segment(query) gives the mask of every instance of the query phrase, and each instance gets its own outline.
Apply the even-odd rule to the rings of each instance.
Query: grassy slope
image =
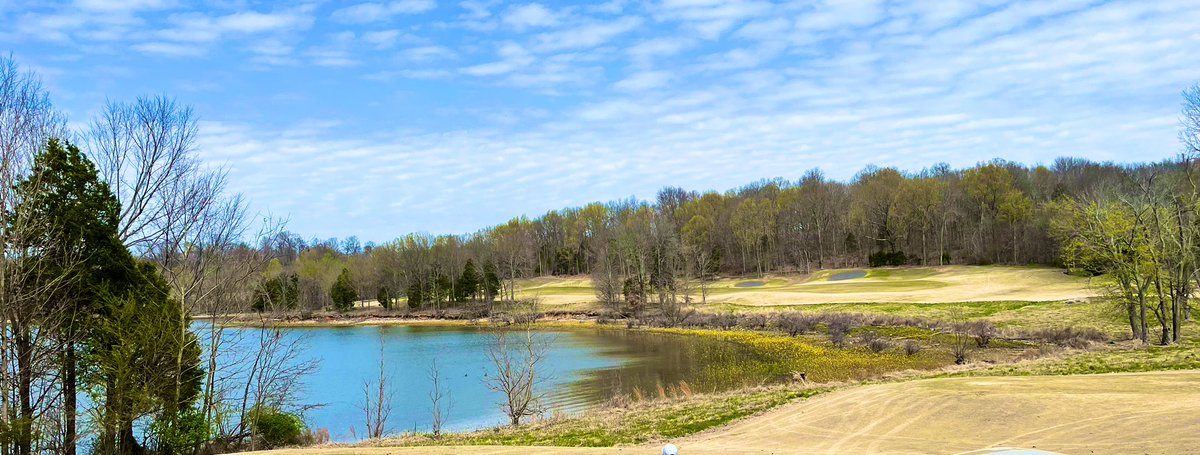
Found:
[[[720,279],[711,283],[708,302],[746,306],[803,305],[837,303],[879,303],[914,302],[931,303],[1002,301],[1059,301],[1085,299],[1095,294],[1090,280],[1064,274],[1060,269],[1039,267],[976,266],[945,266],[866,269],[867,277],[830,282],[829,277],[841,272],[863,269],[828,270],[807,274],[770,275],[764,277],[737,277]],[[537,297],[547,304],[576,310],[595,307],[594,293],[589,277],[543,277],[518,281],[519,296]],[[737,287],[748,282],[761,282],[761,287]]]

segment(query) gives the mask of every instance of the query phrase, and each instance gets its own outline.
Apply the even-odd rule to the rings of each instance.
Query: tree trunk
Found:
[[[77,395],[76,397],[76,358],[75,345],[73,341],[68,340],[64,346],[62,379],[63,387],[63,413],[64,417],[63,440],[63,455],[75,455],[77,434],[76,425]]]
[[[16,422],[17,427],[14,431],[15,449],[17,455],[30,455],[32,451],[32,422],[33,418],[32,397],[33,366],[32,351],[32,336],[28,328],[22,327],[15,330],[18,371],[18,390],[19,412]]]
[[[1148,324],[1146,311],[1147,307],[1145,300],[1145,288],[1139,290],[1138,300],[1139,306],[1139,324],[1140,338],[1143,344],[1148,344]]]

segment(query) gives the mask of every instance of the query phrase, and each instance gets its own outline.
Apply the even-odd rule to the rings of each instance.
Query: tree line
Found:
[[[271,300],[289,308],[316,309],[332,306],[331,289],[340,277],[348,278],[359,296],[384,296],[383,302],[406,296],[413,308],[438,307],[464,301],[515,297],[515,279],[552,275],[591,275],[599,300],[615,304],[676,298],[684,291],[703,299],[703,282],[716,276],[810,271],[825,268],[873,266],[972,264],[1064,264],[1061,239],[1055,235],[1055,220],[1065,211],[1061,201],[1100,201],[1132,195],[1133,182],[1146,175],[1186,174],[1192,163],[1184,159],[1142,164],[1101,163],[1062,157],[1049,165],[1027,166],[998,159],[961,170],[943,164],[915,172],[869,166],[847,183],[828,179],[817,169],[796,180],[764,180],[722,193],[664,188],[654,201],[624,200],[551,211],[537,218],[522,217],[466,235],[410,234],[382,244],[362,244],[356,239],[306,239],[285,231],[263,245],[275,258],[266,277]]]

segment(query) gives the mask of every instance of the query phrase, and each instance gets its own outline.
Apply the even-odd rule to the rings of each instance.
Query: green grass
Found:
[[[862,281],[847,280],[843,281],[830,281],[825,283],[811,284],[789,288],[789,290],[800,292],[833,294],[842,293],[885,292],[905,292],[943,288],[948,287],[949,283],[931,280],[908,280],[886,281]]]
[[[526,446],[599,447],[635,444],[684,436],[720,426],[741,418],[757,414],[798,399],[807,398],[825,391],[824,389],[798,389],[780,386],[635,404],[627,408],[609,408],[577,417],[553,419],[519,427],[504,427],[467,433],[446,434],[436,440],[430,434],[412,434],[393,440],[382,441],[383,445],[503,445]]]

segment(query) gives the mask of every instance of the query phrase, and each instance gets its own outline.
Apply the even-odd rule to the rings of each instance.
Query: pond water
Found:
[[[765,285],[765,282],[759,281],[745,281],[743,282],[739,282],[733,285],[736,288],[748,288],[761,287]]]
[[[832,275],[827,279],[830,281],[837,281],[855,279],[862,278],[866,277],[867,273],[868,272],[859,270],[860,271],[850,271],[840,272]]]
[[[486,356],[494,331],[468,326],[360,326],[282,329],[283,336],[304,339],[306,357],[320,360],[320,368],[305,379],[301,402],[323,406],[308,411],[304,418],[310,427],[328,429],[334,441],[352,441],[363,434],[363,381],[376,381],[381,346],[391,389],[395,391],[389,432],[422,431],[430,430],[429,367],[435,359],[451,398],[451,408],[444,427],[451,431],[470,430],[507,423],[498,405],[502,396],[488,388],[484,381],[495,369]],[[552,412],[577,413],[604,402],[617,394],[630,395],[636,387],[648,397],[657,395],[659,385],[671,390],[684,380],[694,392],[707,392],[782,379],[751,375],[737,365],[760,360],[753,351],[741,345],[702,337],[607,328],[583,328],[539,331],[534,335],[549,346],[542,371],[547,379],[541,384]],[[257,339],[252,333],[242,333],[242,339]],[[230,331],[256,331],[261,329],[237,328]]]

